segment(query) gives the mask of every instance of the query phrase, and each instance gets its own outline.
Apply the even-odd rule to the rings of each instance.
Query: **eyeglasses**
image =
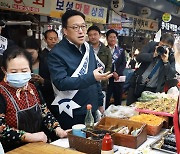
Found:
[[[71,28],[75,31],[78,32],[80,29],[80,27],[82,31],[85,31],[87,27],[86,25],[76,25],[72,26],[68,26],[66,27]]]

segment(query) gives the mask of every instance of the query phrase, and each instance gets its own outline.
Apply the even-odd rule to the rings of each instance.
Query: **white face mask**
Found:
[[[180,64],[179,63],[175,63],[175,67],[177,72],[180,74]]]
[[[25,86],[31,78],[31,73],[30,72],[27,72],[23,73],[7,73],[7,80],[10,85],[16,88],[19,88]]]

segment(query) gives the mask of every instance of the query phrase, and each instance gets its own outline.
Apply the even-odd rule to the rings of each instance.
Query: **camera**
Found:
[[[167,49],[166,51],[167,47],[170,51],[170,48],[168,46],[165,45],[157,47],[157,51],[158,55],[162,55],[167,53]]]

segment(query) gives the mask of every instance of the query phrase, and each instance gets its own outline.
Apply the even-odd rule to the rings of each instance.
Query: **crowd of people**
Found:
[[[28,37],[22,39],[21,44],[16,45],[9,40],[5,39],[6,43],[5,48],[0,50],[1,79],[0,86],[0,140],[4,148],[5,152],[30,142],[50,142],[60,138],[66,137],[73,125],[84,123],[87,103],[92,105],[92,113],[95,118],[97,109],[103,114],[104,110],[112,104],[117,105],[121,105],[123,92],[124,80],[121,76],[124,76],[124,71],[127,65],[125,50],[118,45],[118,34],[113,28],[106,32],[107,47],[100,40],[101,34],[100,27],[93,25],[87,29],[85,21],[85,15],[79,11],[73,10],[67,10],[62,17],[62,27],[63,37],[61,41],[58,40],[58,35],[56,31],[51,29],[45,32],[44,36],[47,47],[41,50],[41,46],[37,40],[32,36]],[[173,35],[166,33],[161,36],[160,42],[149,42],[135,58],[132,52],[130,63],[128,65],[132,68],[134,72],[130,80],[126,105],[130,105],[135,102],[144,90],[155,92],[163,92],[166,87],[170,88],[177,85],[176,73],[180,73],[180,64],[179,59],[180,55],[180,51],[178,43],[174,46],[174,39]],[[176,127],[176,135],[180,134],[179,124]],[[139,68],[135,68],[136,62],[141,63]],[[180,120],[178,117],[174,123],[178,124]],[[0,22],[0,30],[4,24]],[[86,34],[88,37],[89,42],[86,42]],[[179,114],[179,105],[177,108],[177,114]],[[113,96],[113,102],[110,100]]]

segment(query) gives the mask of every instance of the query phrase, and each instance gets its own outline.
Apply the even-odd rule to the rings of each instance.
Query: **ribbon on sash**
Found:
[[[3,53],[7,48],[8,42],[6,38],[2,36],[0,36],[0,55],[3,55]]]
[[[114,64],[117,60],[121,53],[122,53],[123,49],[118,47],[115,47],[115,49],[112,56],[112,63]]]
[[[78,90],[77,90],[59,91],[52,83],[55,95],[56,96],[54,102],[53,100],[52,105],[58,105],[59,107],[59,113],[60,115],[63,111],[65,112],[70,116],[73,118],[73,109],[76,109],[82,107],[71,99],[77,94]],[[89,62],[89,56],[90,48],[88,43],[86,41],[84,44],[86,49],[85,53],[82,59],[80,64],[71,77],[77,77],[81,75],[87,74],[88,70]],[[105,66],[99,58],[95,55],[98,67],[102,67],[105,68]]]
[[[114,71],[116,71],[115,62],[116,62],[118,58],[121,54],[123,50],[121,47],[120,49],[117,45],[117,47],[115,47],[115,49],[112,55],[112,64],[114,68]]]

